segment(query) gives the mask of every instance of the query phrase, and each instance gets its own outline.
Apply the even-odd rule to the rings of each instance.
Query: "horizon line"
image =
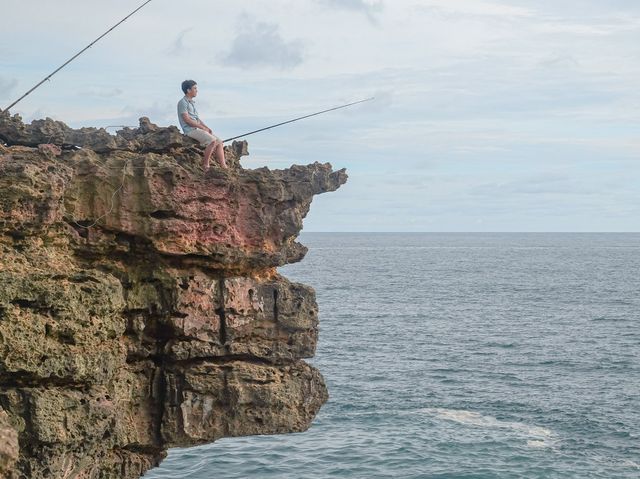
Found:
[[[360,234],[640,234],[640,231],[309,231],[301,230],[300,233],[321,233],[334,234],[339,233]]]

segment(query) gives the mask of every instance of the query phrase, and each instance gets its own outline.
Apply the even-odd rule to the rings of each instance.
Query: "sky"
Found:
[[[640,0],[272,0],[268,1],[154,0],[12,109],[27,121],[48,116],[74,126],[137,125],[138,117],[147,116],[157,125],[177,125],[176,102],[183,96],[179,85],[185,78],[198,81],[197,111],[218,136],[226,138],[303,115],[373,96],[375,100],[247,137],[250,155],[242,160],[246,168],[266,166],[274,170],[317,161],[348,169],[349,181],[336,192],[315,197],[303,231],[513,232],[640,232]],[[4,108],[140,4],[145,0],[2,0],[0,42],[0,108]]]

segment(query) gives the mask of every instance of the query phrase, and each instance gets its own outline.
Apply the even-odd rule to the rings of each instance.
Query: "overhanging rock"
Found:
[[[97,129],[74,130],[50,119],[24,126],[18,116],[0,115],[0,192],[0,437],[17,438],[19,443],[0,449],[0,471],[14,460],[20,477],[107,477],[136,478],[159,463],[169,447],[202,444],[227,436],[305,431],[328,396],[321,374],[301,360],[314,354],[317,341],[318,311],[313,289],[281,277],[275,268],[302,259],[307,249],[295,240],[314,195],[338,189],[347,179],[346,173],[318,163],[281,170],[241,168],[240,157],[248,153],[245,141],[226,148],[228,171],[214,167],[204,175],[200,167],[202,152],[173,128],[160,128],[142,118],[140,128],[121,131],[116,137]]]

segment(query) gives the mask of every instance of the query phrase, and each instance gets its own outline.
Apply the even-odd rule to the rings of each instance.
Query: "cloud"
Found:
[[[543,34],[559,34],[563,35],[600,37],[610,35],[629,33],[636,33],[640,28],[640,18],[636,16],[626,15],[614,15],[610,14],[597,18],[587,18],[580,22],[575,21],[575,19],[565,17],[553,18],[536,25],[537,31]]]
[[[0,75],[0,98],[8,100],[13,94],[15,91],[18,83],[17,79],[13,78],[7,78]],[[0,105],[0,108],[4,108],[4,106]]]
[[[233,41],[230,51],[222,56],[221,60],[223,64],[244,69],[267,67],[272,67],[284,70],[293,68],[303,63],[304,57],[304,47],[302,41],[297,40],[285,41],[279,31],[279,25],[265,22],[257,22],[247,15],[242,15],[240,19],[242,26],[242,30]]]
[[[194,29],[191,27],[181,31],[177,36],[172,45],[167,51],[167,54],[171,56],[178,56],[183,55],[185,51],[184,41],[185,35]]]
[[[550,23],[546,23],[542,24],[537,27],[540,32],[544,34],[563,34],[574,35],[597,36],[602,36],[614,33],[617,29],[615,26],[609,25],[583,24],[571,23],[564,22]]]
[[[162,124],[177,124],[177,116],[174,103],[170,104],[155,101],[151,104],[126,105],[121,111],[122,115],[121,119],[133,125],[137,124],[140,117],[148,117],[153,123]]]
[[[383,2],[380,0],[376,1],[356,0],[316,0],[318,3],[333,7],[340,9],[349,10],[362,13],[368,18],[368,20],[374,24],[378,24],[376,15],[380,13],[383,9]]]
[[[46,115],[46,113],[43,109],[39,108],[34,111],[28,114],[24,115],[24,123],[27,124],[32,122],[36,120],[42,119],[46,117],[50,117],[55,120],[59,120],[60,119],[54,116],[56,115]]]
[[[438,14],[450,18],[454,18],[461,19],[465,17],[505,17],[509,18],[520,17],[530,17],[534,15],[532,8],[520,7],[499,3],[474,0],[458,0],[456,3],[449,0],[428,0],[414,7],[427,13]]]
[[[120,96],[124,93],[123,89],[115,87],[109,87],[94,86],[83,89],[81,93],[85,95],[101,98],[112,98]]]
[[[549,69],[568,70],[574,70],[580,67],[580,63],[574,56],[565,54],[559,54],[551,56],[539,61],[538,64],[541,67]]]

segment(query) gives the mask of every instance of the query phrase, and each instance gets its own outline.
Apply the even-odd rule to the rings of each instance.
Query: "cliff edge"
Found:
[[[0,380],[0,476],[22,478],[136,478],[162,461],[167,448],[208,443],[221,437],[305,431],[328,396],[321,374],[300,359],[314,355],[318,333],[318,310],[313,289],[280,276],[275,268],[302,259],[307,249],[295,241],[314,195],[336,190],[348,179],[344,171],[333,171],[330,164],[297,165],[285,170],[242,169],[239,158],[247,153],[247,142],[236,142],[225,150],[229,169],[200,170],[202,151],[174,127],[161,128],[142,118],[139,128],[121,130],[115,137],[100,129],[73,129],[50,119],[23,124],[19,117],[0,113]]]

